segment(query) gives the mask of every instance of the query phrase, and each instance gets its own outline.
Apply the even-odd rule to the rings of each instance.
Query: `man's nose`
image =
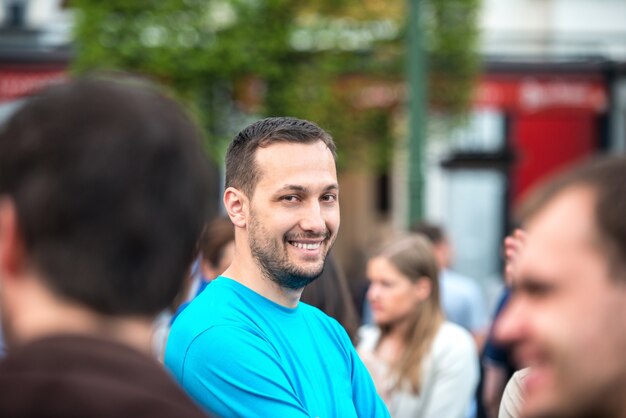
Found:
[[[319,202],[313,202],[306,206],[305,210],[302,215],[302,218],[300,222],[300,225],[303,230],[321,234],[326,232],[326,223],[323,215],[321,206]]]
[[[530,313],[526,311],[523,304],[514,300],[509,300],[494,324],[494,337],[496,341],[501,344],[506,345],[519,341],[522,336],[526,327],[525,323]]]

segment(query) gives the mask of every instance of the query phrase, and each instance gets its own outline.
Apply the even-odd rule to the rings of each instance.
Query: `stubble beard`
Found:
[[[250,233],[248,239],[252,255],[256,263],[260,269],[264,277],[284,288],[295,290],[303,288],[319,277],[323,273],[324,262],[330,248],[334,242],[329,231],[323,236],[324,240],[322,244],[324,251],[318,265],[307,269],[299,267],[290,261],[287,253],[288,239],[288,234],[283,238],[282,249],[279,242],[271,238],[269,234],[253,216],[249,228]],[[320,236],[304,235],[307,238],[321,238]]]

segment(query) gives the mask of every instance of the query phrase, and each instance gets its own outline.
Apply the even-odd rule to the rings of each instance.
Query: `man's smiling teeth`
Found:
[[[321,242],[313,243],[304,243],[291,241],[290,244],[296,247],[301,249],[314,250],[319,248],[321,244]]]

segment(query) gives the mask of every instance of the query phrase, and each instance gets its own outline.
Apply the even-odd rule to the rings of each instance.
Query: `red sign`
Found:
[[[60,69],[56,70],[38,70],[0,69],[0,102],[14,100],[20,97],[32,94],[38,90],[49,85],[64,82],[67,78],[65,71]]]
[[[475,94],[475,104],[479,106],[492,107],[530,112],[559,108],[571,108],[589,110],[595,113],[602,113],[606,110],[608,103],[608,96],[606,88],[602,82],[591,78],[557,76],[553,77],[491,78],[486,78],[480,81]]]

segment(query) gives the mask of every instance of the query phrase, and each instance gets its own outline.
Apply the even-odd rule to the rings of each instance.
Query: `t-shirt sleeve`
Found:
[[[215,326],[205,331],[193,340],[186,351],[182,368],[181,383],[191,396],[208,411],[222,417],[242,416],[247,417],[267,417],[270,410],[271,416],[284,417],[306,417],[310,416],[296,395],[294,388],[282,366],[280,357],[272,345],[261,336],[250,330],[234,326]]]
[[[389,413],[384,403],[377,392],[370,374],[358,355],[355,349],[351,345],[349,347],[352,365],[352,378],[353,400],[358,417],[374,417],[378,418],[389,417]]]

